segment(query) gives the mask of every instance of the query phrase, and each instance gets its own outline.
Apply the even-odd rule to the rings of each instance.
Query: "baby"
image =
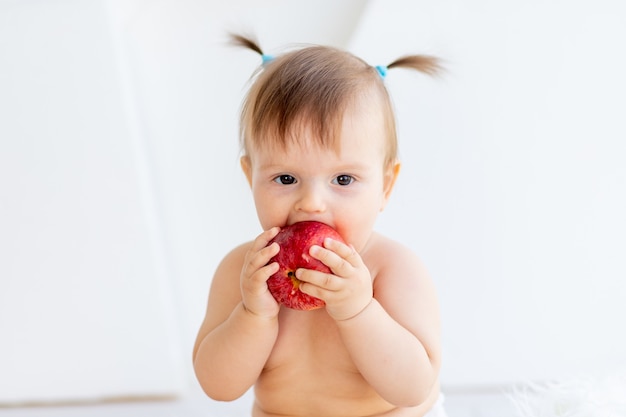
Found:
[[[233,34],[233,42],[262,54],[263,62],[246,97],[241,113],[242,169],[250,185],[263,232],[252,241],[233,249],[220,263],[212,281],[206,314],[197,337],[193,354],[194,370],[205,393],[213,399],[227,401],[237,399],[254,385],[255,397],[252,413],[254,417],[285,416],[339,417],[376,416],[444,416],[439,388],[439,374],[441,359],[439,309],[435,288],[423,264],[408,248],[374,231],[374,222],[389,200],[399,169],[394,113],[383,79],[388,69],[403,67],[434,75],[440,70],[437,59],[420,55],[400,58],[386,67],[373,67],[348,52],[329,47],[308,46],[273,57],[265,55],[254,40]],[[279,267],[269,260],[281,250],[277,243],[268,244],[282,227],[311,219],[334,227],[347,243],[326,239],[323,245],[312,247],[309,254],[329,267],[332,274],[302,268],[296,272],[301,291],[325,301],[325,308],[309,311],[292,310],[278,304],[269,291],[266,281]]]

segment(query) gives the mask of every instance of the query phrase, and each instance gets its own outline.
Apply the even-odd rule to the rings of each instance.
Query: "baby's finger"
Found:
[[[353,267],[347,260],[343,258],[337,253],[330,249],[329,249],[314,245],[311,247],[310,254],[315,258],[319,260],[327,266],[335,274],[339,276],[347,276]]]
[[[303,292],[307,292],[311,295],[317,296],[319,299],[319,294],[313,294],[309,291],[315,291],[315,289],[310,286],[328,291],[338,291],[341,287],[341,279],[332,274],[326,273],[319,271],[301,268],[296,271],[296,277],[301,281],[300,288]]]
[[[335,253],[340,257],[345,260],[351,265],[355,267],[359,265],[361,261],[361,257],[352,245],[348,245],[334,239],[326,238],[324,242],[324,247]]]
[[[248,264],[251,271],[255,271],[264,266],[269,262],[271,258],[277,254],[280,250],[279,246],[275,241],[273,243],[260,249],[260,250],[256,252],[252,252]]]
[[[255,239],[251,248],[251,251],[256,252],[267,246],[270,241],[277,235],[280,229],[279,227],[274,227],[267,230],[262,233]]]
[[[258,290],[263,290],[260,292],[265,292],[267,289],[267,285],[264,284],[270,276],[277,272],[280,266],[275,262],[266,265],[262,267],[252,274],[249,280],[249,285],[253,286],[248,288],[252,288],[258,286]]]

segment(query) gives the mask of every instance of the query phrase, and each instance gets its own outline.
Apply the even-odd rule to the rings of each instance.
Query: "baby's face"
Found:
[[[384,167],[386,143],[383,119],[377,106],[358,106],[347,110],[342,125],[338,149],[319,146],[306,128],[302,133],[299,142],[277,149],[254,149],[242,159],[242,165],[251,186],[259,220],[264,230],[276,226],[285,226],[300,221],[313,220],[325,223],[333,227],[351,244],[359,251],[366,245],[378,214],[384,207],[389,196],[397,171],[392,167]]]

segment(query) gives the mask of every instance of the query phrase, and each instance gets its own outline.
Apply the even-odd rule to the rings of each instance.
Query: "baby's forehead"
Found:
[[[248,155],[252,164],[262,171],[268,171],[285,170],[297,172],[321,173],[327,171],[350,170],[362,171],[384,165],[385,151],[379,146],[372,146],[372,144],[362,144],[350,138],[338,138],[333,144],[323,143],[310,136],[301,136],[298,141],[276,143],[270,146],[252,146]]]
[[[349,117],[345,117],[335,126],[321,130],[313,123],[303,122],[293,126],[283,135],[269,133],[264,134],[252,135],[250,142],[245,150],[249,155],[262,154],[268,157],[276,155],[286,155],[328,154],[330,158],[350,159],[352,155],[359,154],[362,149],[372,149],[378,154],[389,154],[389,137],[386,131],[376,119],[382,117],[378,115],[364,115],[360,120]]]

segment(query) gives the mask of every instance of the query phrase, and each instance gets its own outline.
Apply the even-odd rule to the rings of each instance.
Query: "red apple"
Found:
[[[269,278],[267,282],[270,292],[279,303],[296,310],[311,310],[323,307],[326,303],[322,300],[304,293],[299,288],[300,282],[295,275],[295,271],[299,268],[311,269],[331,273],[330,269],[320,261],[311,257],[308,252],[313,245],[322,246],[326,237],[344,242],[341,236],[331,227],[323,223],[312,221],[303,221],[282,228],[270,243],[277,242],[280,247],[279,253],[271,259],[269,263],[278,262],[279,270]]]

